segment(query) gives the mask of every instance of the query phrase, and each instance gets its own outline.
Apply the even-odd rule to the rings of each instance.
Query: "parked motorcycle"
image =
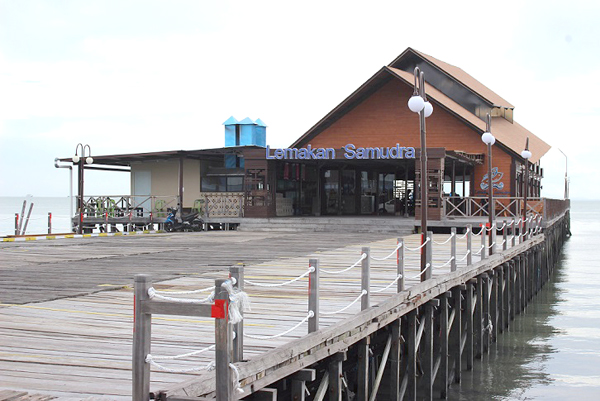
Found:
[[[178,232],[202,231],[204,225],[204,221],[199,217],[199,213],[193,213],[186,215],[184,215],[181,219],[177,217],[177,209],[169,208],[167,217],[164,226],[165,231],[170,232],[180,231]]]

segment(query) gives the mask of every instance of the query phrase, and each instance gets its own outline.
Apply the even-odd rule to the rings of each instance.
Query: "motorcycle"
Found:
[[[180,231],[178,232],[202,231],[203,229],[204,221],[198,217],[200,213],[193,213],[183,216],[180,220],[177,216],[177,209],[169,208],[167,217],[164,226],[165,231],[170,232]]]

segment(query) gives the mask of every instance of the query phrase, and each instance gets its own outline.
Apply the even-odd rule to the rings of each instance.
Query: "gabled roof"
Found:
[[[475,93],[495,106],[499,106],[507,108],[515,108],[512,104],[497,94],[460,68],[440,60],[414,49],[409,47],[399,56],[389,64],[389,67],[398,67],[401,61],[410,53],[417,55],[455,80],[471,91]]]
[[[368,97],[391,79],[397,79],[412,88],[414,79],[413,74],[396,68],[388,67],[383,67],[302,136],[293,143],[291,147],[303,146]],[[536,163],[550,149],[549,145],[516,122],[512,123],[501,117],[497,117],[492,120],[492,131],[498,142],[518,155],[523,150],[526,138],[530,138],[530,149],[533,155],[530,161]],[[485,122],[434,87],[427,84],[426,89],[427,97],[471,127],[477,132],[481,134],[485,131]]]
[[[536,163],[551,147],[546,143],[515,121],[512,123],[501,117],[497,117],[492,119],[491,131],[498,141],[519,155],[524,148],[525,144],[525,139],[529,136],[530,144],[530,150],[532,153],[531,163]],[[486,123],[477,117],[432,86],[426,86],[426,92],[428,99],[431,98],[453,114],[477,128],[478,132],[483,133],[486,128]],[[413,85],[413,74],[387,66],[388,70],[408,84]]]

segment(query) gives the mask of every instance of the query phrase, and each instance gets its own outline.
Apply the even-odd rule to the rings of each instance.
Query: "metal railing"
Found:
[[[84,197],[84,204],[83,217],[95,217],[99,218],[112,217],[126,217],[131,214],[135,217],[148,217],[152,214],[156,218],[166,218],[169,208],[177,208],[179,203],[179,196],[150,196],[128,195],[111,195],[109,196],[92,196]]]
[[[443,197],[443,216],[468,217],[488,217],[488,197]],[[520,197],[498,197],[493,199],[495,214],[498,217],[516,218],[524,215],[524,199]],[[527,205],[527,215],[544,216],[546,198],[533,197],[535,198],[528,198]]]

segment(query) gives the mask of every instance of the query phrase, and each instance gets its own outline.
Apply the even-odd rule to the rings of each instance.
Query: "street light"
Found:
[[[529,138],[527,136],[525,148],[521,153],[521,157],[525,160],[525,167],[524,190],[524,222],[527,218],[527,202],[528,192],[529,168],[529,164],[528,160],[532,157],[532,153],[528,149],[529,142]]]
[[[420,156],[421,166],[421,231],[422,235],[421,250],[421,281],[425,281],[428,275],[423,274],[427,268],[427,263],[426,252],[424,244],[427,237],[428,186],[427,179],[427,162],[426,139],[426,131],[425,118],[431,116],[433,109],[431,103],[427,101],[425,92],[424,73],[417,67],[414,68],[414,89],[413,96],[409,99],[408,104],[409,109],[414,112],[419,114],[420,128],[420,140],[421,152]]]
[[[558,149],[565,157],[565,182],[564,195],[564,199],[568,199],[569,198],[568,179],[568,162],[566,154],[560,149],[558,147]]]
[[[488,209],[490,233],[489,238],[489,255],[493,254],[494,235],[492,234],[495,232],[494,228],[495,212],[494,208],[493,191],[492,168],[492,146],[495,142],[495,138],[491,132],[491,118],[490,114],[486,114],[486,132],[484,132],[481,138],[483,142],[487,145],[488,153]]]
[[[78,165],[78,178],[79,182],[78,187],[78,210],[79,222],[77,231],[80,235],[82,232],[84,205],[84,164],[93,164],[93,159],[91,156],[91,149],[89,145],[84,145],[80,143],[76,147],[75,154],[72,159],[73,163]],[[79,149],[81,149],[81,158],[78,153]],[[86,155],[86,148],[87,150],[87,158]]]

